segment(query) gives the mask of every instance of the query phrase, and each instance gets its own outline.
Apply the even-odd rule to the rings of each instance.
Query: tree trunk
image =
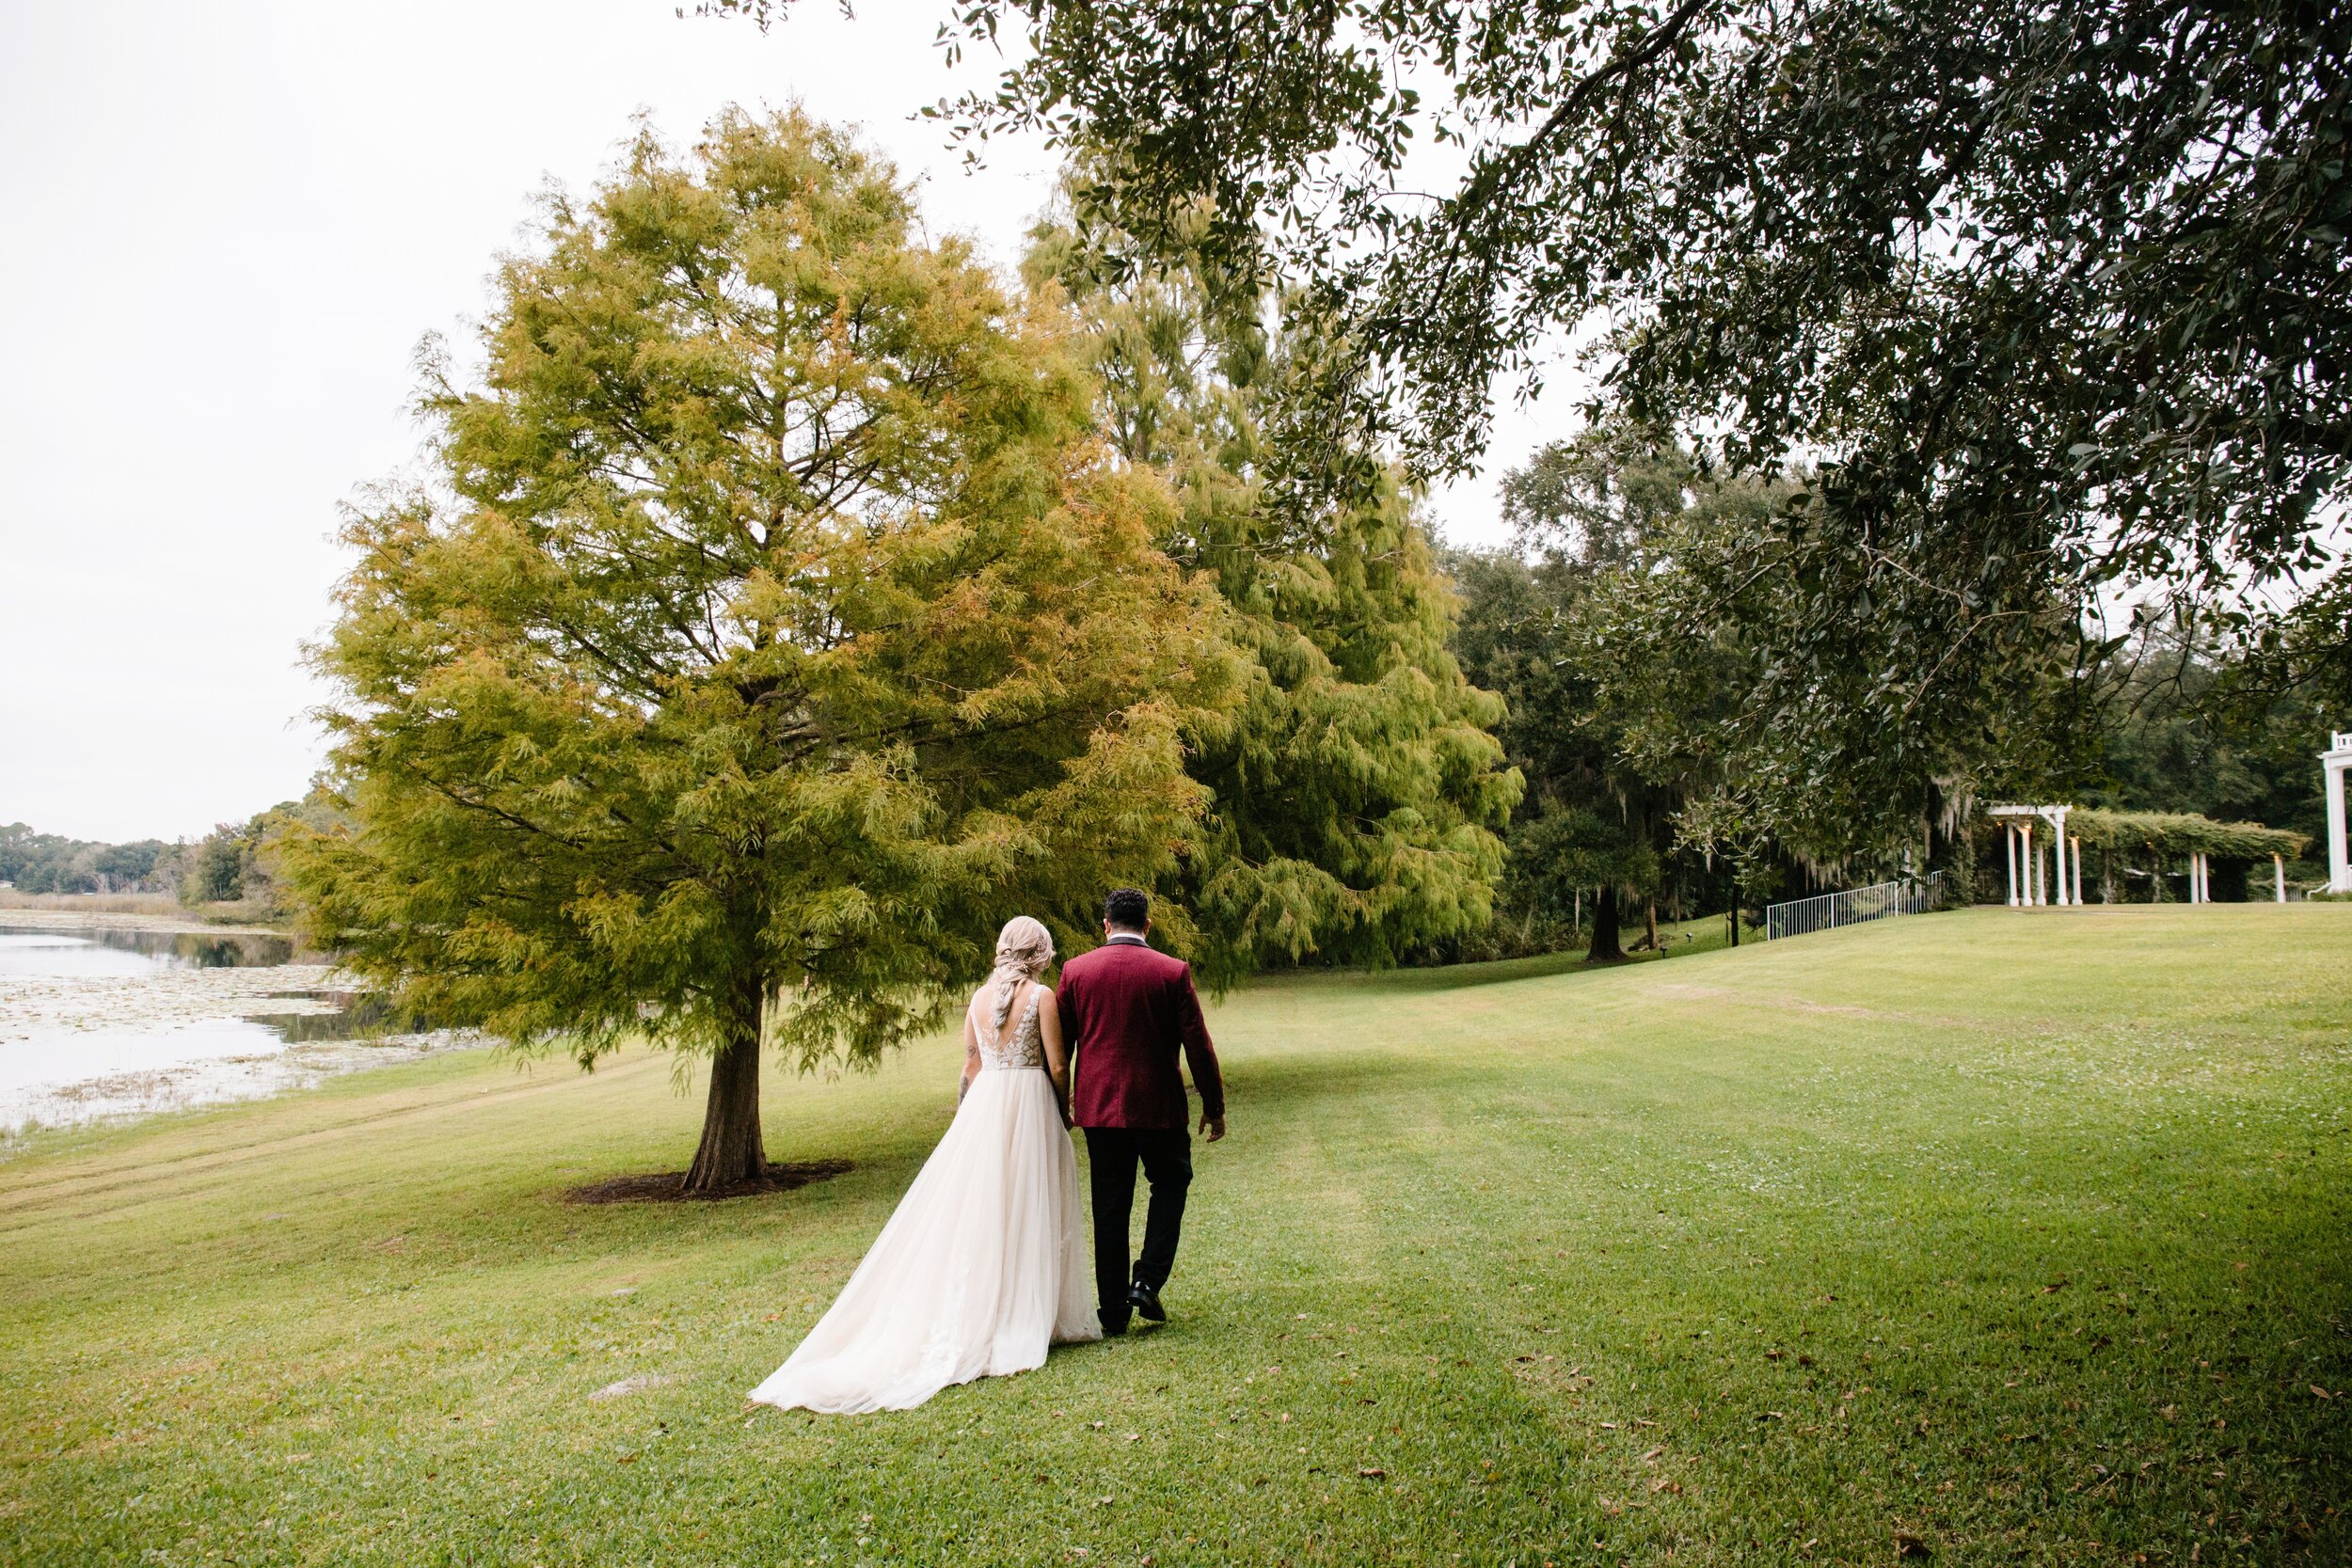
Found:
[[[689,1193],[715,1192],[764,1179],[767,1173],[759,1117],[760,1031],[755,1021],[747,1032],[739,1029],[712,1060],[703,1137],[682,1187]]]
[[[1613,886],[1604,885],[1597,892],[1592,935],[1588,948],[1587,962],[1619,961],[1626,957],[1620,942],[1619,894]]]
[[[1646,934],[1644,943],[1647,951],[1656,952],[1660,950],[1656,904],[1653,900],[1646,904]]]

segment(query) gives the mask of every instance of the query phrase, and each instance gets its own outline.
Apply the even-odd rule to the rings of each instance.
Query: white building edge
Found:
[[[2325,772],[2325,784],[2329,878],[2328,887],[2331,894],[2352,893],[2352,847],[2347,845],[2345,774],[2352,767],[2352,732],[2333,732],[2328,751],[2319,756]]]

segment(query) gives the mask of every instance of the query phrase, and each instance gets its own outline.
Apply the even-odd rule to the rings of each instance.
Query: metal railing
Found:
[[[1770,941],[1906,914],[1927,912],[1940,907],[1945,873],[1936,871],[1923,879],[1908,879],[1771,905],[1765,911],[1765,936]]]

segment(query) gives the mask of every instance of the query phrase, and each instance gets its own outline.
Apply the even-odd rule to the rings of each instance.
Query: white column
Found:
[[[2070,838],[2072,858],[2072,880],[2074,901],[2079,906],[2086,901],[2082,893],[2081,840],[2077,836]]]
[[[2008,905],[2012,908],[2019,907],[2018,871],[2018,848],[2016,828],[2013,821],[2003,821],[2008,878]]]
[[[2352,732],[2338,732],[2332,735],[2330,751],[2321,758],[2324,768],[2329,868],[2328,890],[2332,893],[2352,892],[2352,852],[2348,852],[2345,796],[2345,773],[2352,766]]]
[[[2274,865],[2276,902],[2281,904],[2287,901],[2283,869],[2283,860],[2281,855],[2274,854]]]
[[[2046,906],[2048,901],[2048,867],[2043,848],[2038,837],[2028,837],[2031,846],[2030,858],[2034,889],[2032,901],[2038,907]]]

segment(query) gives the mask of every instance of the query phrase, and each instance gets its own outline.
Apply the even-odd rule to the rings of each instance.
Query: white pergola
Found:
[[[2006,819],[2009,877],[2009,906],[2025,907],[2053,904],[2063,906],[2081,904],[2080,839],[2069,836],[2065,824],[2073,807],[2066,805],[2010,804],[1989,807],[1988,816]],[[2051,896],[2049,867],[2033,826],[2037,818],[2050,825],[2050,841],[2056,847],[2056,897]]]
[[[2083,905],[2081,838],[2069,832],[2067,824],[2074,806],[2057,804],[2006,804],[1988,807],[1986,816],[2005,819],[2010,907]],[[2326,765],[2330,849],[2330,891],[2352,892],[2352,864],[2347,864],[2345,809],[2345,773],[2352,770],[2352,733],[2335,733],[2331,750],[2321,758]],[[2188,903],[2201,904],[2213,902],[2210,852],[2187,850]],[[2288,901],[2282,855],[2273,852],[2275,898],[2280,904]],[[2055,873],[2035,826],[2037,819],[2048,825],[2048,843],[2057,848]]]
[[[2324,768],[2328,846],[2329,893],[2352,893],[2352,851],[2348,851],[2346,815],[2346,771],[2352,768],[2352,732],[2333,732],[2329,750],[2319,757]]]

